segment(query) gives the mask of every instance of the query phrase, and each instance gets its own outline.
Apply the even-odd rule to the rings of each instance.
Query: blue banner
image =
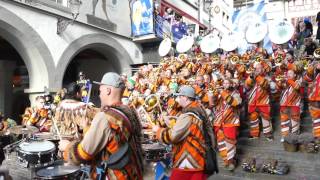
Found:
[[[187,35],[188,29],[188,25],[185,24],[187,23],[182,22],[178,22],[172,25],[171,25],[169,21],[168,21],[164,18],[160,16],[158,16],[156,17],[155,26],[155,31],[157,36],[161,38],[163,38],[170,37],[174,42],[178,42],[184,35]]]
[[[135,36],[140,36],[149,34],[154,33],[153,18],[154,20],[153,13],[153,0],[141,0],[134,2],[131,9],[132,11],[132,26],[131,24],[132,31],[132,35]]]

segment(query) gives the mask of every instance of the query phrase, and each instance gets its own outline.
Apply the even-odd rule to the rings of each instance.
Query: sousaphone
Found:
[[[246,37],[247,42],[252,43],[258,43],[262,41],[265,37],[267,35],[268,29],[267,24],[262,22],[257,22],[248,26],[248,28],[245,34],[245,39]]]
[[[164,38],[160,44],[158,51],[159,55],[162,57],[167,55],[170,51],[172,46],[171,39],[169,38],[165,38],[165,40]]]
[[[223,50],[228,51],[232,51],[238,48],[240,40],[240,34],[235,32],[230,32],[226,34],[225,34],[221,40],[220,46]]]
[[[178,42],[176,46],[176,50],[180,53],[185,53],[191,49],[194,43],[194,38],[191,36],[186,36],[182,38],[178,41]]]
[[[281,21],[277,21],[270,23],[269,28],[269,37],[271,41],[272,42],[276,44],[283,44],[289,41],[293,35],[294,33],[294,28],[292,24],[285,20]]]
[[[205,36],[202,40],[200,44],[200,49],[201,47],[202,52],[207,53],[212,53],[218,49],[219,47],[220,41],[219,37],[213,34],[208,34],[210,35]]]

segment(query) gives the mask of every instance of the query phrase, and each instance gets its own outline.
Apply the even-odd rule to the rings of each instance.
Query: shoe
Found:
[[[254,136],[249,136],[249,139],[252,140],[258,139],[258,137]]]
[[[266,141],[272,142],[273,141],[273,137],[271,136],[266,138],[268,140]]]
[[[234,171],[235,167],[236,166],[232,163],[230,163],[227,168],[227,170],[232,171]]]

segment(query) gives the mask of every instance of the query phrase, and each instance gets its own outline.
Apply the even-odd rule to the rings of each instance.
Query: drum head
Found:
[[[212,34],[208,34],[210,35],[205,36],[202,40],[200,44],[200,45],[202,52],[207,53],[212,53],[218,49],[219,47],[220,41],[219,37]]]
[[[159,55],[162,56],[166,56],[170,51],[172,45],[171,42],[170,38],[165,38],[160,44],[158,51]]]
[[[19,145],[19,148],[23,151],[33,153],[49,151],[53,149],[55,149],[55,144],[49,141],[33,141],[31,142],[24,142]]]
[[[180,53],[184,53],[190,50],[192,47],[194,43],[194,38],[190,36],[186,36],[184,37],[178,41],[177,45],[176,46],[177,51]]]
[[[246,35],[246,40],[250,43],[257,43],[262,41],[267,34],[268,30],[267,24],[262,22],[258,22],[249,26],[246,32],[245,37]]]
[[[222,41],[221,39],[221,44],[220,44],[222,49],[226,51],[231,51],[235,50],[238,46],[240,41],[240,34],[235,32],[231,32],[223,36]]]
[[[36,173],[37,176],[40,177],[51,179],[61,177],[70,175],[75,173],[79,171],[80,169],[81,168],[77,166],[65,165],[57,165],[55,166],[51,166],[38,170]]]
[[[269,28],[269,37],[271,41],[272,42],[276,44],[283,44],[289,41],[293,35],[294,33],[294,28],[292,24],[287,21],[283,20],[285,21],[276,21],[272,23],[270,23]]]

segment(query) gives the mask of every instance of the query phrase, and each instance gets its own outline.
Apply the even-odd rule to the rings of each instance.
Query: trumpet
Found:
[[[208,90],[210,92],[213,94],[217,93],[218,92],[223,89],[223,86],[219,85],[214,85],[216,86],[210,86]]]
[[[277,75],[275,78],[275,80],[279,82],[279,81],[283,81],[287,79],[285,75]]]

